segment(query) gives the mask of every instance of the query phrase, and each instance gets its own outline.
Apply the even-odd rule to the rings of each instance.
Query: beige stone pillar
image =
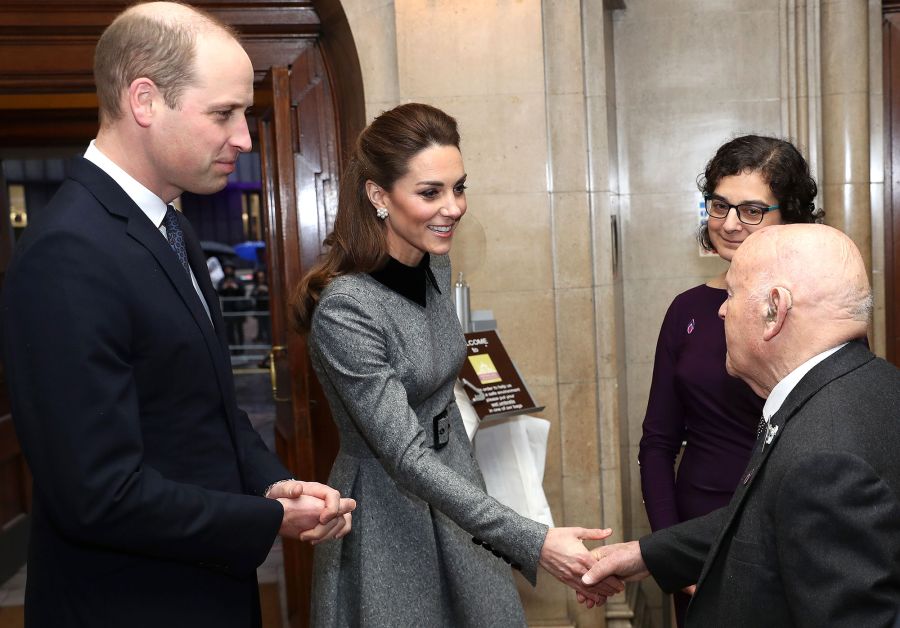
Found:
[[[552,218],[554,285],[557,337],[557,360],[563,509],[564,525],[602,526],[600,449],[597,415],[597,376],[593,263],[590,195],[588,187],[588,152],[584,84],[584,63],[581,36],[581,6],[569,0],[543,0],[541,4],[544,39],[545,98],[548,123],[549,200]],[[566,602],[565,620],[581,628],[604,626],[603,612],[589,612],[577,605],[571,592],[564,591],[560,597]]]
[[[822,182],[821,153],[821,135],[820,36],[820,0],[780,0],[779,11],[780,53],[782,105],[782,134],[796,145],[807,159],[812,174],[817,182]],[[820,196],[817,201],[820,206],[823,200]]]
[[[591,527],[613,527],[617,540],[623,540],[623,494],[620,456],[621,440],[620,384],[625,381],[621,326],[622,303],[621,280],[614,272],[613,249],[610,226],[616,203],[615,120],[608,113],[615,103],[611,20],[609,12],[600,2],[572,2],[568,0],[542,0],[546,102],[548,124],[549,192],[553,231],[554,298],[556,311],[560,438],[564,524]],[[630,628],[632,614],[623,596],[612,599],[604,611],[576,605],[573,593],[566,591],[567,619],[579,627]]]
[[[340,0],[350,25],[359,57],[364,86],[367,122],[383,112],[392,108],[400,103],[396,21],[394,0]]]
[[[821,0],[821,61],[823,172],[821,186],[826,223],[847,233],[858,246],[871,272],[871,215],[869,174],[870,142],[868,88],[868,6],[859,0]]]

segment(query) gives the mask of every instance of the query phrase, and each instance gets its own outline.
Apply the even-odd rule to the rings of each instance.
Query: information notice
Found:
[[[459,376],[467,395],[480,419],[494,418],[540,411],[544,406],[537,406],[495,331],[465,333],[467,345],[467,356]]]

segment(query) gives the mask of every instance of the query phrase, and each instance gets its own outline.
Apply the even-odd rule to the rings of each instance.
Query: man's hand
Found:
[[[559,580],[574,589],[587,599],[593,600],[593,604],[602,604],[606,597],[618,593],[624,589],[624,585],[615,578],[611,578],[592,587],[588,587],[581,581],[581,577],[593,565],[596,560],[582,543],[584,539],[603,540],[612,534],[612,529],[590,529],[571,527],[569,528],[549,528],[541,551],[540,560],[541,566]]]
[[[319,483],[291,480],[278,483],[271,487],[265,496],[271,499],[277,499],[284,507],[284,517],[278,534],[290,538],[298,538],[303,541],[309,541],[313,544],[334,538],[341,538],[350,532],[352,525],[351,513],[356,507],[355,500],[341,497],[335,489]]]
[[[649,573],[641,555],[639,543],[635,541],[625,543],[615,544],[596,548],[590,552],[596,562],[581,578],[582,588],[594,593],[599,593],[601,598],[608,597],[604,592],[608,587],[610,577],[619,581],[638,581],[647,577]],[[602,601],[598,603],[594,597],[578,592],[576,597],[580,603],[584,603],[590,608],[596,605],[602,605]]]
[[[323,501],[324,505],[318,523],[326,523],[339,515],[352,511],[356,504],[348,510],[342,510],[341,505],[342,500],[339,491],[321,483],[295,480],[286,480],[275,484],[266,492],[266,497],[273,499],[285,498],[290,499],[297,498],[303,495],[315,497]]]

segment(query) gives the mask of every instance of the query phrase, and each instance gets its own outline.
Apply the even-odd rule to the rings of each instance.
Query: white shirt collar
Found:
[[[763,416],[767,424],[770,422],[772,416],[779,410],[790,393],[807,373],[818,364],[846,345],[846,342],[835,347],[818,354],[805,362],[796,368],[780,381],[773,388],[764,405],[763,412]]]
[[[95,144],[96,140],[92,140],[84,155],[85,159],[93,163],[112,178],[147,216],[157,228],[161,227],[167,208],[166,203],[156,195],[131,176],[100,151]]]
[[[125,192],[151,221],[163,237],[168,237],[162,224],[167,210],[165,202],[127,173],[99,150],[95,144],[96,140],[92,140],[83,156],[109,175]],[[203,296],[197,280],[192,270],[188,269],[192,284],[208,317],[212,321],[208,304]]]

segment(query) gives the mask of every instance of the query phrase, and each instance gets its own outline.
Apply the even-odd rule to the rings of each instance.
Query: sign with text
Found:
[[[468,397],[481,420],[540,411],[545,407],[536,405],[504,347],[496,331],[466,332],[467,356],[460,373],[459,378]]]

